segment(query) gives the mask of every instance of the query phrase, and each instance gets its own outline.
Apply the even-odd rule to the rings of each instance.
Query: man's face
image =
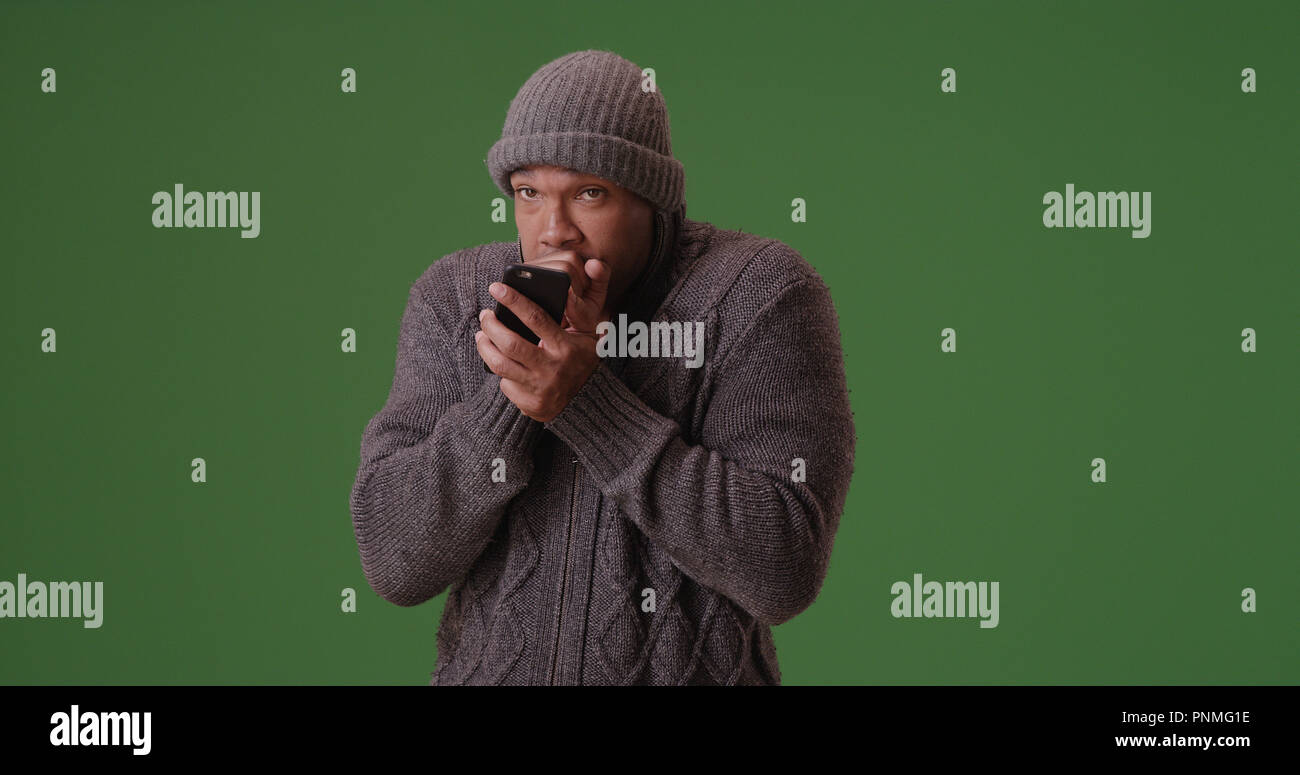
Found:
[[[606,179],[557,166],[532,165],[512,172],[509,181],[514,192],[516,222],[525,263],[544,263],[547,256],[568,250],[576,251],[583,260],[592,258],[605,262],[612,272],[606,308],[612,310],[621,304],[623,294],[648,261],[653,239],[653,207],[638,195]]]

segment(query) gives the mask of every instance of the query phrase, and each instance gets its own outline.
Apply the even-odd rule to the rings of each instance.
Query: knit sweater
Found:
[[[808,608],[822,588],[852,472],[856,438],[844,372],[838,321],[828,289],[811,265],[782,242],[687,219],[683,210],[656,214],[651,261],[627,295],[629,320],[704,323],[706,356],[699,368],[687,368],[684,358],[607,357],[556,418],[544,424],[522,414],[499,390],[500,378],[484,370],[474,342],[478,311],[496,305],[486,290],[508,263],[520,261],[520,243],[497,242],[461,249],[434,262],[412,286],[400,324],[394,380],[386,403],[364,428],[350,505],[364,576],[378,596],[400,606],[414,606],[449,590],[437,635],[437,657],[429,684],[780,684],[781,676],[771,629]]]

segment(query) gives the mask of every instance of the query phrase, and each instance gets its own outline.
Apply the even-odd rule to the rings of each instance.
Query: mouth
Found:
[[[599,257],[582,254],[578,254],[579,265],[581,266],[590,260],[595,260],[607,265],[609,263],[604,259]],[[545,261],[552,256],[557,255],[565,251],[560,251],[545,255],[539,256],[533,259],[533,262]]]

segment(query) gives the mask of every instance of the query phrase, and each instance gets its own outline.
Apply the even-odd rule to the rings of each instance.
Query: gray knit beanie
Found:
[[[485,162],[494,182],[507,197],[514,198],[509,176],[515,169],[532,164],[561,166],[610,180],[648,200],[658,210],[673,212],[684,206],[684,167],[672,156],[668,115],[664,98],[657,88],[643,92],[641,67],[610,51],[586,50],[564,55],[541,67],[527,80],[509,106],[500,140],[491,147]]]

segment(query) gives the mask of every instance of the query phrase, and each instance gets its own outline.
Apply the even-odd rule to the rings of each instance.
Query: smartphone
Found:
[[[509,264],[503,272],[502,283],[516,290],[537,304],[558,324],[562,319],[567,301],[570,279],[568,273],[559,270],[520,264]],[[513,331],[534,345],[539,343],[540,337],[525,325],[509,308],[498,302],[495,310],[496,318]],[[490,371],[485,362],[484,369]]]

